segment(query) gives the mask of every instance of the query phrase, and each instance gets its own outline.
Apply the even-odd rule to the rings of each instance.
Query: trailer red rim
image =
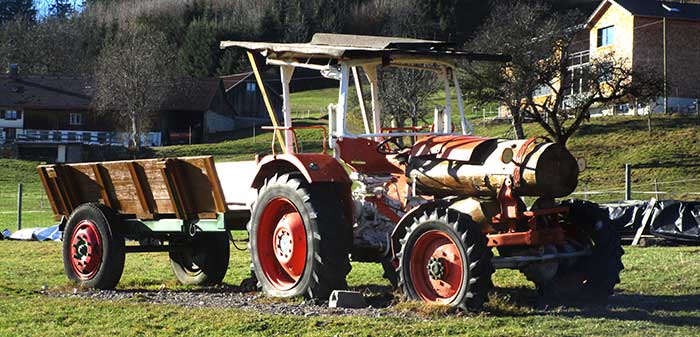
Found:
[[[306,232],[301,215],[298,210],[291,201],[285,198],[277,198],[270,201],[263,211],[259,223],[257,238],[257,249],[262,271],[271,285],[279,290],[288,290],[294,287],[301,277],[305,269],[307,254],[307,243]]]
[[[456,298],[462,286],[463,274],[463,256],[454,240],[443,231],[435,230],[429,230],[418,237],[413,247],[410,259],[410,275],[412,283],[415,289],[416,295],[426,302],[438,304],[449,304]]]
[[[96,225],[91,220],[81,220],[75,227],[70,239],[71,246],[70,251],[70,260],[72,269],[79,278],[85,280],[92,279],[98,272],[102,263],[102,238]]]

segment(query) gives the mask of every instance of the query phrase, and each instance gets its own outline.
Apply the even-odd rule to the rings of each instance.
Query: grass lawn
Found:
[[[351,316],[338,317],[320,316],[311,317],[263,314],[242,309],[205,307],[193,308],[171,305],[143,303],[138,300],[104,300],[48,297],[39,292],[43,285],[50,292],[71,292],[72,288],[63,274],[59,243],[16,242],[0,241],[0,290],[0,336],[74,336],[157,336],[161,335],[240,336],[540,336],[696,336],[700,319],[700,260],[696,258],[700,247],[670,248],[628,248],[624,259],[625,267],[617,293],[607,305],[577,304],[572,306],[538,303],[536,293],[523,277],[513,271],[498,271],[495,275],[496,288],[483,313],[445,314],[439,309],[422,309],[413,303],[402,303],[382,310],[420,312],[407,318]],[[124,275],[118,288],[128,290],[155,290],[163,285],[173,291],[193,289],[176,285],[168,264],[167,253],[128,254]],[[377,264],[354,263],[349,279],[350,286],[362,289],[368,284],[388,285],[381,277],[381,269]],[[247,276],[248,253],[232,250],[231,266],[224,282],[237,285]]]

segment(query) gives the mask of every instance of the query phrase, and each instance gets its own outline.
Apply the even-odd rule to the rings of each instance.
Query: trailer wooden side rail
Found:
[[[126,223],[134,220],[146,225],[151,230],[162,231],[181,230],[182,224],[195,222],[203,224],[214,223],[223,230],[223,215],[227,210],[222,188],[211,156],[194,157],[66,164],[43,165],[38,167],[38,171],[57,220],[68,218],[78,205],[91,202],[103,204],[121,215]]]

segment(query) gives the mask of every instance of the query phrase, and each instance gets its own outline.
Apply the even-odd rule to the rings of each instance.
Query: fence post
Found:
[[[659,197],[659,191],[657,177],[656,179],[655,177],[654,182],[655,197],[658,201]]]
[[[629,164],[625,164],[625,200],[630,200],[632,199],[631,186],[631,165]]]
[[[23,184],[21,182],[19,184],[18,182],[18,187],[17,208],[17,231],[21,230],[21,223],[22,217],[21,219],[22,205]]]

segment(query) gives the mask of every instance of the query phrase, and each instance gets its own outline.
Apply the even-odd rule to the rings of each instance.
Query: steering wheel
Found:
[[[408,148],[402,144],[398,141],[403,137],[399,136],[392,136],[381,141],[377,146],[377,152],[384,155],[392,155],[399,154],[403,149]],[[393,149],[391,148],[390,144],[392,144],[397,148]]]

